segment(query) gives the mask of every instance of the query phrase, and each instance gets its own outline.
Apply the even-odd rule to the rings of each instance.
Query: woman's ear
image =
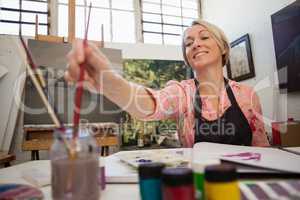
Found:
[[[226,53],[225,47],[222,51],[222,55],[225,55]]]

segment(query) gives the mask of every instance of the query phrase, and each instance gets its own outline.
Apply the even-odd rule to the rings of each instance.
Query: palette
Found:
[[[38,189],[28,185],[18,184],[0,184],[0,199],[15,200],[41,200],[43,199],[43,195],[41,191]]]
[[[290,181],[277,181],[269,182],[265,181],[245,183],[240,183],[241,199],[244,200],[258,200],[262,199],[266,200],[277,199],[300,199],[300,181],[298,180],[292,180]]]
[[[188,154],[182,149],[161,149],[159,150],[147,150],[135,151],[119,152],[116,156],[122,161],[135,168],[136,168],[141,164],[155,162],[161,162],[166,164],[166,166],[171,167],[187,167],[189,164],[190,158]]]

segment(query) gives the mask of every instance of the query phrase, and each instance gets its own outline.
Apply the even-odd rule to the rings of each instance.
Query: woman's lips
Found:
[[[194,59],[200,56],[204,55],[208,53],[208,51],[200,51],[196,53],[195,53],[193,57]]]

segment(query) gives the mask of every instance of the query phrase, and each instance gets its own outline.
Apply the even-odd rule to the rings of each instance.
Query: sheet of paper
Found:
[[[198,160],[212,158],[219,159],[236,163],[243,164],[250,166],[258,167],[275,170],[278,170],[282,172],[300,173],[300,156],[284,151],[280,150],[276,148],[256,147],[251,147],[232,145],[228,145],[212,143],[203,142],[195,144],[193,150],[194,160]]]
[[[0,65],[0,79],[5,76],[8,72],[7,68],[4,66]]]
[[[105,166],[106,182],[109,183],[136,183],[138,182],[138,178],[137,171],[132,167],[128,165],[123,162],[114,154],[105,158]]]
[[[51,184],[51,181],[50,170],[47,171],[42,169],[32,168],[33,169],[29,169],[22,171],[22,178],[32,184],[37,187],[43,187]]]
[[[298,153],[300,154],[300,147],[285,147],[287,148],[283,148],[289,150],[293,152]]]

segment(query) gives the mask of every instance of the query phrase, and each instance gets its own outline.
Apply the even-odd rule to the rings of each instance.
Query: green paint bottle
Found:
[[[195,199],[198,200],[204,200],[205,197],[204,194],[205,193],[204,188],[205,177],[204,176],[205,167],[211,165],[219,164],[220,162],[220,161],[216,159],[217,160],[212,159],[208,160],[203,159],[205,160],[194,161],[192,165],[193,169],[194,182],[195,190]]]

